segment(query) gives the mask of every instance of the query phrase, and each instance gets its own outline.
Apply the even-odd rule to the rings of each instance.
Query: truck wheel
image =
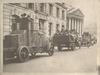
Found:
[[[52,56],[54,52],[53,49],[54,48],[50,48],[48,52],[49,56]]]
[[[89,42],[88,41],[87,46],[89,48],[91,46]]]
[[[90,44],[88,44],[87,46],[89,49],[90,45]]]
[[[75,48],[75,44],[72,44],[71,46],[71,50],[74,50]]]
[[[80,42],[78,46],[80,50],[81,47],[81,43]]]
[[[27,48],[26,47],[22,47],[24,48],[19,49],[18,54],[18,58],[20,62],[24,62],[28,60],[29,58],[29,52]]]
[[[61,51],[62,49],[60,45],[58,47],[58,51]]]
[[[30,54],[32,55],[30,56],[35,57],[36,56],[36,52]]]

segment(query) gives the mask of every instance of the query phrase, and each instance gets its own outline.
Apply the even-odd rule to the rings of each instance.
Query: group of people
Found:
[[[73,29],[74,30],[66,30],[68,29],[65,30],[63,26],[61,30],[62,31],[57,31],[54,36],[58,37],[57,36],[59,37],[60,35],[62,38],[66,36],[66,37],[70,36],[74,37],[72,38],[75,39],[76,42],[78,42],[82,40],[82,35],[81,37],[77,31]]]
[[[21,14],[21,17],[20,17],[17,15],[16,14],[12,15],[12,31],[14,31],[18,29],[19,27],[20,30],[24,30],[28,29],[28,28],[29,23],[32,23],[32,18],[28,15],[25,14],[27,13],[25,13]]]
[[[55,34],[67,35],[78,36],[79,36],[79,33],[75,32],[77,31],[73,29],[74,30],[66,30],[68,29],[65,30],[63,26],[60,32],[58,29]]]

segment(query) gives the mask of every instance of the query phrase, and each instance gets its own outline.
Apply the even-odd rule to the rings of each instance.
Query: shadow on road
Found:
[[[80,49],[73,49],[75,50],[67,49],[63,49],[58,52],[71,52],[79,50]]]
[[[24,61],[26,62],[37,59],[45,57],[49,57],[49,55],[47,54],[40,54],[38,55],[37,53],[37,55],[33,57],[31,55],[28,61]],[[4,60],[3,63],[4,65],[14,63],[22,63],[18,61],[20,60],[13,58],[12,58],[8,60]],[[77,49],[73,50],[69,49],[62,49],[61,51],[55,50],[55,52],[71,52],[79,50]],[[23,63],[24,63],[24,62],[23,61]]]
[[[20,60],[13,58],[12,59],[6,60],[3,61],[4,66],[5,65],[7,64],[18,63],[22,63],[18,61]],[[31,61],[29,60],[33,60],[45,57],[49,57],[49,55],[38,55],[34,56],[35,57],[30,56],[28,61],[25,61],[26,62]],[[24,63],[24,62],[23,61],[23,63]]]
[[[24,61],[26,62],[37,59],[45,57],[49,57],[49,55],[47,54],[45,54],[41,53],[43,54],[37,54],[36,56],[32,57],[31,55],[28,61]],[[4,65],[14,63],[20,63],[17,59],[13,58],[12,58],[8,60],[4,60],[3,63]],[[62,52],[60,53],[65,52],[73,52],[81,49],[77,48],[73,50],[69,49],[63,49],[60,51],[56,50],[58,49],[54,50],[54,52]],[[24,62],[23,61],[23,63],[24,63]]]

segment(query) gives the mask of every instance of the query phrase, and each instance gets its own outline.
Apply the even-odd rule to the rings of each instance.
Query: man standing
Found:
[[[19,26],[18,26],[20,22],[20,17],[18,15],[14,14],[13,16],[12,14],[12,25],[11,29],[12,27],[12,32],[17,30],[18,28],[19,30]]]
[[[29,21],[26,16],[26,13],[22,14],[21,16],[20,29],[23,30],[27,30],[28,28]]]

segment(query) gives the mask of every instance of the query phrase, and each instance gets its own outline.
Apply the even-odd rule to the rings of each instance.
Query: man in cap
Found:
[[[26,16],[26,13],[22,14],[21,16],[20,29],[23,30],[27,30],[29,22],[29,21]]]
[[[13,16],[12,14],[12,25],[11,29],[12,27],[12,32],[18,29],[18,26],[20,22],[20,17],[18,15],[14,14]]]

